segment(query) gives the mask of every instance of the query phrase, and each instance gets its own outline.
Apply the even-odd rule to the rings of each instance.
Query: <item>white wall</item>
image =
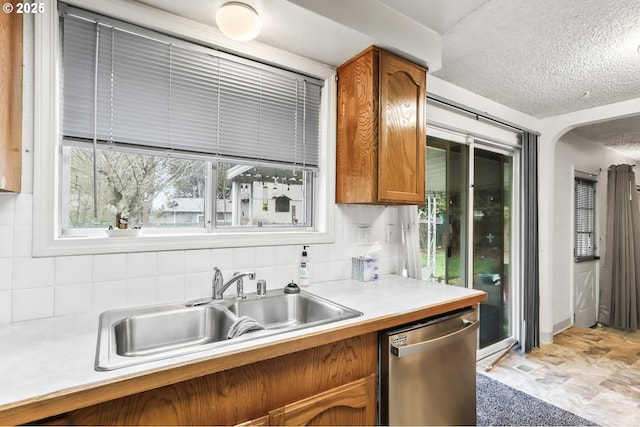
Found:
[[[553,334],[558,332],[571,324],[573,275],[574,261],[573,253],[574,245],[574,233],[572,213],[574,212],[574,170],[598,174],[596,192],[597,203],[596,208],[598,237],[597,246],[597,254],[603,258],[606,250],[606,212],[607,168],[613,164],[634,164],[635,161],[615,151],[583,139],[571,133],[562,136],[556,145],[555,154],[553,208],[553,215],[549,220],[552,228],[551,267],[551,293]],[[640,176],[636,175],[636,180],[639,181]]]

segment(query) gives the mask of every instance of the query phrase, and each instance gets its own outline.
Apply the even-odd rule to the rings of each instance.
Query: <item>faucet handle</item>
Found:
[[[239,272],[237,271],[233,273],[233,277],[235,277],[239,275],[246,276],[251,280],[254,280],[255,278],[255,272],[249,272],[251,271],[243,272]]]
[[[214,271],[212,282],[212,299],[218,299],[222,298],[222,288],[224,284],[224,279],[221,270],[217,267],[213,267],[213,273]]]
[[[255,279],[255,273],[250,272],[242,273],[238,272],[234,272],[233,277],[231,280],[236,280],[236,286],[237,292],[236,299],[245,299],[247,295],[244,295],[244,285],[243,276],[247,276],[251,279]]]

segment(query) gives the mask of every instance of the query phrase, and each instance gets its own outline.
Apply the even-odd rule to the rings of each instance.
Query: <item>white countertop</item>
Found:
[[[453,286],[438,284],[392,275],[386,275],[376,282],[360,282],[353,280],[345,280],[313,284],[303,290],[362,312],[363,316],[338,322],[253,340],[172,358],[104,372],[94,370],[98,325],[98,314],[48,318],[0,325],[0,410],[17,402],[39,398],[57,392],[109,383],[175,365],[206,359],[214,356],[229,355],[241,350],[329,329],[383,317],[406,314],[424,307],[478,294],[483,292]]]

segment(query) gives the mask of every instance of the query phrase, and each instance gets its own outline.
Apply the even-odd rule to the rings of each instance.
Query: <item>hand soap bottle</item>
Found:
[[[303,287],[309,286],[310,282],[310,268],[307,250],[308,246],[303,246],[303,249],[300,261],[298,274],[299,278],[299,285]]]

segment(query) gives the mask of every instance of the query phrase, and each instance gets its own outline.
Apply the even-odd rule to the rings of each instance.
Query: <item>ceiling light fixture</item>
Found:
[[[260,32],[262,24],[259,16],[255,9],[248,5],[240,2],[229,2],[222,5],[216,13],[216,22],[218,27],[224,35],[232,39],[240,41],[249,41],[255,38]]]

